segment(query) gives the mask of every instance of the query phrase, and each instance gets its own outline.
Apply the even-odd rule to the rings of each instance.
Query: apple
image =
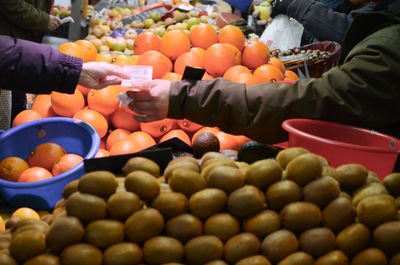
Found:
[[[114,38],[111,44],[111,50],[115,51],[119,51],[123,52],[126,48],[126,43],[124,38],[116,38],[115,40]]]
[[[110,29],[113,30],[114,30],[119,27],[123,27],[123,25],[122,21],[118,20],[114,20],[112,21],[111,21],[110,25]]]
[[[153,29],[153,32],[159,36],[162,37],[166,32],[166,31],[165,27],[160,27],[162,26],[158,27],[157,27]]]
[[[106,36],[109,36],[112,32],[111,28],[110,30],[106,30],[105,32],[102,33]]]
[[[104,52],[109,52],[110,50],[110,48],[109,47],[105,45],[101,45],[98,50],[99,53]]]
[[[175,24],[176,21],[172,18],[168,17],[169,18],[166,18],[164,22],[165,24],[165,25],[169,26],[170,25]]]
[[[144,23],[142,21],[138,20],[135,20],[131,22],[131,27],[134,28],[144,28]]]
[[[187,24],[187,29],[189,29],[190,30],[192,26],[197,25],[201,24],[200,23],[200,20],[196,17],[192,17],[188,19]]]
[[[144,26],[145,28],[149,28],[154,24],[155,24],[154,20],[150,18],[146,19],[144,21]]]
[[[91,33],[98,38],[101,38],[103,36],[103,32],[100,27],[101,26],[97,25],[92,29]]]
[[[203,23],[208,23],[208,18],[210,18],[206,15],[202,15],[200,18],[200,21]]]
[[[201,10],[200,12],[199,10],[198,16],[199,18],[204,15],[207,16],[208,15],[207,11],[203,10]]]
[[[150,14],[150,18],[154,20],[154,22],[157,22],[161,20],[161,15],[156,11],[155,11]]]
[[[102,47],[103,43],[100,39],[95,38],[97,39],[93,39],[89,41],[95,46],[98,51],[99,49],[101,45]]]
[[[125,33],[124,37],[126,38],[124,39],[130,39],[135,40],[137,36],[137,34],[136,30],[132,29],[128,29]]]
[[[90,41],[91,40],[98,39],[95,35],[91,34],[90,34],[86,36],[85,39],[86,40]]]
[[[134,42],[134,40],[132,39],[126,39],[125,44],[126,42],[126,48],[130,50],[133,50]]]
[[[128,8],[124,8],[121,12],[122,16],[130,16],[132,11],[130,11],[132,10]]]
[[[175,30],[176,28],[176,26],[174,25],[170,25],[167,27],[167,31]]]

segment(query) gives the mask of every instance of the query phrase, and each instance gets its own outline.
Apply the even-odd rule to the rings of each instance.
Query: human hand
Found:
[[[52,15],[48,15],[50,16],[48,27],[49,30],[52,31],[56,29],[62,24],[61,20],[57,17]]]
[[[103,62],[88,62],[83,64],[81,73],[78,82],[81,85],[88,88],[99,89],[112,85],[117,85],[121,83],[122,79],[130,79],[130,76],[123,71],[122,67]]]
[[[293,0],[272,0],[271,3],[271,17],[275,17],[276,15],[283,14],[287,15],[287,11],[289,6]]]
[[[149,122],[163,119],[167,117],[169,104],[169,98],[170,86],[171,82],[167,80],[153,80],[153,81],[142,83],[137,83],[137,86],[132,88],[135,91],[127,91],[128,96],[134,100],[128,105],[130,109],[139,114],[133,117],[140,122]],[[143,87],[143,84],[146,84],[146,87]]]

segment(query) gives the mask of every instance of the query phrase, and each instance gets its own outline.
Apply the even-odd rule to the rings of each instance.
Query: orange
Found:
[[[207,131],[213,133],[215,136],[216,134],[216,133],[220,131],[217,127],[206,127],[208,126],[204,127],[200,129],[193,134],[192,138],[191,140],[193,145],[193,143],[194,139],[201,133]]]
[[[127,154],[134,153],[141,150],[139,150],[137,149],[134,143],[131,139],[125,139],[127,140],[122,140],[115,143],[109,151],[110,156],[117,155]]]
[[[90,89],[85,87],[78,84],[76,88],[80,90],[81,93],[85,96],[87,96],[90,90]]]
[[[132,56],[127,56],[128,62],[127,64],[130,65],[136,65],[140,56],[138,55],[130,55]]]
[[[235,65],[237,66],[233,66],[226,70],[226,71],[223,76],[223,77],[229,80],[233,81],[233,79],[237,77],[239,75],[243,73],[246,73],[251,74],[251,71],[246,67],[242,65]]]
[[[109,54],[98,54],[96,58],[96,61],[99,62],[103,62],[112,63],[113,56]]]
[[[41,167],[31,167],[22,172],[18,179],[18,182],[32,182],[39,181],[52,178],[53,177],[49,170],[46,169]]]
[[[178,81],[182,80],[182,75],[178,73],[171,72],[167,72],[161,79],[165,80],[174,81]]]
[[[31,109],[37,112],[44,118],[49,117],[53,117],[57,116],[57,115],[52,108],[51,101],[51,96],[47,94],[42,94],[36,96],[33,102]]]
[[[156,143],[153,137],[149,134],[145,132],[139,131],[135,132],[133,132],[129,137],[130,141],[131,139],[135,145],[136,149],[138,149],[138,151],[148,148],[156,144]]]
[[[260,65],[268,63],[270,55],[270,52],[268,48],[263,42],[259,41],[255,40],[257,41],[253,41],[244,47],[241,60],[242,64],[252,70],[256,69]]]
[[[90,41],[81,39],[74,42],[77,44],[82,48],[83,52],[83,58],[84,62],[86,62],[95,61],[97,56],[97,49]]]
[[[40,217],[38,213],[34,210],[30,208],[26,207],[21,207],[16,210],[11,214],[11,218],[14,217],[18,218],[22,220],[23,219],[33,219],[40,220]]]
[[[268,62],[268,64],[270,64],[274,65],[280,69],[283,74],[285,71],[285,67],[283,63],[279,58],[275,57],[271,57]]]
[[[190,40],[193,47],[199,47],[203,49],[207,49],[211,45],[219,42],[218,36],[216,31],[211,25],[206,23],[206,24],[197,25],[192,28],[191,29],[190,36]]]
[[[12,123],[12,127],[14,127],[24,123],[43,118],[39,113],[33,110],[24,110],[17,114]]]
[[[88,123],[94,127],[94,128],[98,133],[101,139],[107,132],[108,128],[108,124],[106,119],[103,115],[98,112],[94,110],[86,109],[77,112],[73,117],[73,118],[81,120]]]
[[[194,53],[200,56],[203,61],[204,59],[205,49],[198,47],[194,47],[190,49],[190,52]]]
[[[140,125],[141,131],[145,132],[151,135],[152,137],[156,138],[160,137],[165,134],[171,130],[176,128],[177,127],[176,120],[167,118],[161,120],[150,122],[144,123],[140,123]]]
[[[226,133],[222,131],[220,131],[214,134],[218,137],[220,144],[220,151],[227,149],[238,150],[238,146],[234,136],[231,134]]]
[[[85,56],[83,48],[79,45],[75,43],[71,42],[64,42],[66,43],[62,43],[58,48],[58,50],[62,53],[77,57],[79,57],[83,59]]]
[[[182,76],[186,67],[187,66],[201,68],[203,68],[203,58],[197,53],[196,53],[189,51],[190,52],[185,52],[180,55],[176,60],[174,64],[174,71]]]
[[[100,147],[99,148],[105,149],[106,148],[106,144],[104,139],[102,139],[104,138],[100,139]]]
[[[202,78],[202,80],[211,80],[215,78],[209,74],[206,72],[205,72]]]
[[[162,136],[159,140],[160,143],[166,141],[175,137],[179,138],[181,140],[187,144],[187,145],[191,146],[191,142],[189,137],[187,133],[184,131],[180,129],[176,129],[170,131],[166,134]]]
[[[231,81],[239,83],[243,83],[247,86],[245,87],[250,86],[259,83],[260,83],[257,77],[250,73],[243,73],[234,77]]]
[[[234,138],[237,144],[238,148],[240,148],[243,144],[248,142],[251,141],[252,141],[249,137],[242,135],[233,135]]]
[[[123,129],[117,129],[113,131],[108,135],[106,143],[106,150],[108,150],[109,151],[114,144],[119,141],[122,140],[128,139],[131,132],[127,130]]]
[[[191,133],[193,133],[204,127],[205,126],[201,126],[203,125],[198,124],[186,119],[181,119],[183,120],[177,120],[177,125],[178,123],[179,128],[186,132]]]
[[[260,66],[259,66],[253,73],[260,82],[264,82],[279,81],[283,80],[284,78],[283,74],[279,68],[274,65],[270,64],[264,64]]]
[[[290,80],[297,80],[299,79],[298,75],[294,72],[290,70],[285,70],[284,75],[285,79]]]
[[[171,30],[166,33],[161,37],[160,48],[160,52],[167,56],[171,61],[175,61],[178,57],[180,55],[185,52],[190,51],[191,47],[191,45],[189,37],[183,31],[179,30]]]
[[[218,38],[220,43],[227,43],[231,44],[235,46],[241,51],[243,50],[246,40],[246,39],[243,33],[238,27],[231,25],[226,25],[220,30],[218,34]]]
[[[83,157],[79,155],[70,153],[71,154],[66,154],[64,155],[56,161],[52,168],[52,172],[53,176],[55,176],[64,172],[75,167],[76,166],[81,162],[83,161]]]
[[[74,116],[74,114],[85,107],[85,101],[84,97],[80,91],[79,89],[75,89],[75,90],[74,94],[69,94],[57,92],[53,91],[51,94],[51,101],[52,107],[54,111],[57,115],[66,117],[70,117]]]
[[[104,115],[108,115],[116,111],[119,105],[119,101],[117,97],[120,91],[120,87],[119,85],[115,85],[113,86],[109,86],[102,89],[97,90],[93,89],[90,90],[87,96],[87,100],[89,108],[98,112]]]
[[[234,52],[235,58],[235,64],[241,64],[241,53],[239,49],[235,46],[231,44],[227,43],[225,43],[223,44],[227,46]]]
[[[30,167],[41,167],[46,169],[50,171],[57,160],[67,153],[63,147],[62,147],[58,144],[50,142],[46,142],[48,143],[44,143],[40,144],[33,149],[29,155],[27,159],[27,161]]]
[[[10,181],[17,181],[17,180],[20,175],[25,169],[29,168],[29,166],[27,162],[21,158],[17,157],[8,157],[3,159],[0,163],[0,178]]]
[[[107,157],[111,155],[110,154],[109,151],[106,150],[102,148],[99,148],[99,149],[96,155],[95,154],[95,158]]]
[[[232,49],[226,45],[219,43],[214,44],[207,49],[204,56],[204,68],[206,69],[207,73],[213,76],[223,76],[223,75],[227,69],[238,64],[236,57],[236,55]]]
[[[133,118],[134,113],[132,110],[132,113],[128,112],[121,106],[119,106],[117,110],[111,115],[110,121],[114,128],[123,129],[127,130],[131,132],[138,130],[139,130],[140,127],[140,123]]]
[[[0,232],[5,231],[5,222],[2,216],[0,216]]]
[[[132,65],[132,61],[130,57],[131,56],[122,55],[124,54],[120,54],[112,57],[111,62],[113,64],[120,66],[128,65]]]
[[[135,40],[133,49],[135,54],[136,55],[140,55],[147,51],[152,50],[159,51],[160,49],[161,40],[159,36],[157,34],[147,31],[139,34]]]
[[[157,51],[147,51],[140,55],[140,56],[138,60],[137,65],[144,65],[151,66],[153,67],[153,71],[152,78],[155,79],[159,79],[167,73],[172,71],[172,62],[163,54]]]

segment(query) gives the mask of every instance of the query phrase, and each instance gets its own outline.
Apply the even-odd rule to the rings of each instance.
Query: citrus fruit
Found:
[[[33,149],[29,155],[27,159],[27,161],[30,167],[41,167],[46,169],[50,171],[57,160],[67,153],[63,147],[56,143],[48,142],[40,144]]]
[[[40,220],[40,217],[38,213],[34,210],[30,208],[26,207],[21,207],[16,210],[11,214],[11,218],[16,217],[22,220],[23,219],[33,219]]]
[[[53,177],[49,170],[46,169],[41,167],[31,167],[22,172],[17,181],[20,182],[32,182],[39,181],[52,178]]]
[[[12,123],[12,127],[14,127],[24,123],[43,118],[39,113],[33,110],[24,110],[17,114]]]
[[[17,180],[20,175],[25,169],[29,168],[29,166],[27,162],[21,158],[17,157],[8,157],[3,159],[0,163],[0,178],[10,181],[17,181]]]
[[[83,157],[79,155],[70,153],[71,154],[66,154],[62,156],[59,160],[56,161],[52,168],[52,172],[53,176],[55,176],[60,174],[78,165],[79,163],[83,161]]]

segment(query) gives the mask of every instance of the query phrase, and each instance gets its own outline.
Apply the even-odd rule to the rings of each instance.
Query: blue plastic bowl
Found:
[[[64,148],[67,152],[77,154],[86,159],[94,158],[98,151],[100,144],[100,137],[94,128],[87,123],[77,119],[61,117],[51,117],[29,122],[15,127],[0,134],[0,161],[5,158],[11,156],[16,156],[26,160],[29,154],[37,145],[48,142],[53,142],[58,144]],[[75,167],[50,179],[34,182],[19,183],[0,179],[0,193],[3,199],[12,206],[21,207],[29,207],[35,209],[50,209],[54,207],[57,201],[61,200],[63,190],[66,185],[73,180],[80,178],[85,173],[83,161]]]

